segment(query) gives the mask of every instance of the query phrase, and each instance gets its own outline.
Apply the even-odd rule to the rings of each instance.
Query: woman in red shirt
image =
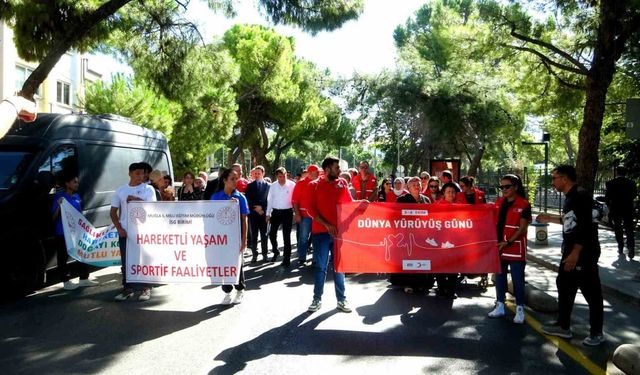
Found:
[[[498,213],[497,229],[498,243],[501,261],[501,272],[496,275],[496,306],[488,315],[491,319],[506,316],[504,303],[507,284],[507,273],[510,268],[516,302],[516,315],[513,319],[514,323],[523,324],[525,319],[524,312],[525,283],[524,272],[526,261],[527,235],[527,229],[531,219],[531,206],[526,198],[523,186],[519,177],[511,173],[502,177],[500,188],[503,194],[496,202]]]

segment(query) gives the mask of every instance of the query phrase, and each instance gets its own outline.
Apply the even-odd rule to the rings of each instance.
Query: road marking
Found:
[[[568,356],[581,365],[591,374],[598,375],[604,375],[608,373],[578,350],[566,340],[558,337],[546,335],[542,330],[542,324],[539,322],[529,314],[525,314],[525,321],[530,326]],[[509,302],[505,304],[509,310],[515,313],[515,305]]]

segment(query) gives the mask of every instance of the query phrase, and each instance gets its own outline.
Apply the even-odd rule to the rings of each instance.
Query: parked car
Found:
[[[0,140],[0,239],[3,262],[0,266],[0,289],[7,289],[10,294],[24,294],[40,288],[46,280],[47,271],[56,266],[55,249],[50,245],[53,232],[51,212],[52,197],[56,189],[54,177],[63,170],[71,170],[78,174],[80,182],[79,193],[83,203],[83,214],[97,227],[110,225],[109,211],[112,195],[117,187],[127,182],[128,165],[133,162],[146,161],[156,169],[168,171],[173,176],[171,158],[166,137],[162,133],[134,125],[127,119],[112,115],[101,115],[49,114],[41,113],[33,123],[16,122],[5,137]]]

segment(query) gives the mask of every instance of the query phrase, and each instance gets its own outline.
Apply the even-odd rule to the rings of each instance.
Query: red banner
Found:
[[[359,273],[467,273],[471,274],[499,272],[500,267],[497,243],[496,224],[494,219],[495,205],[396,204],[384,203],[354,203],[338,205],[338,233],[335,243],[335,264],[338,272]]]

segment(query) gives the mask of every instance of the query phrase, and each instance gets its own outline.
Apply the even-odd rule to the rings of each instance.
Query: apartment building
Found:
[[[89,56],[72,51],[68,51],[59,61],[46,79],[40,86],[37,95],[38,112],[61,113],[82,112],[79,103],[79,98],[83,98],[87,83],[102,79],[102,74],[91,69]],[[4,21],[0,21],[0,98],[13,95],[20,90],[23,84],[32,71],[37,67],[38,63],[25,61],[18,56],[13,40],[13,32]]]

